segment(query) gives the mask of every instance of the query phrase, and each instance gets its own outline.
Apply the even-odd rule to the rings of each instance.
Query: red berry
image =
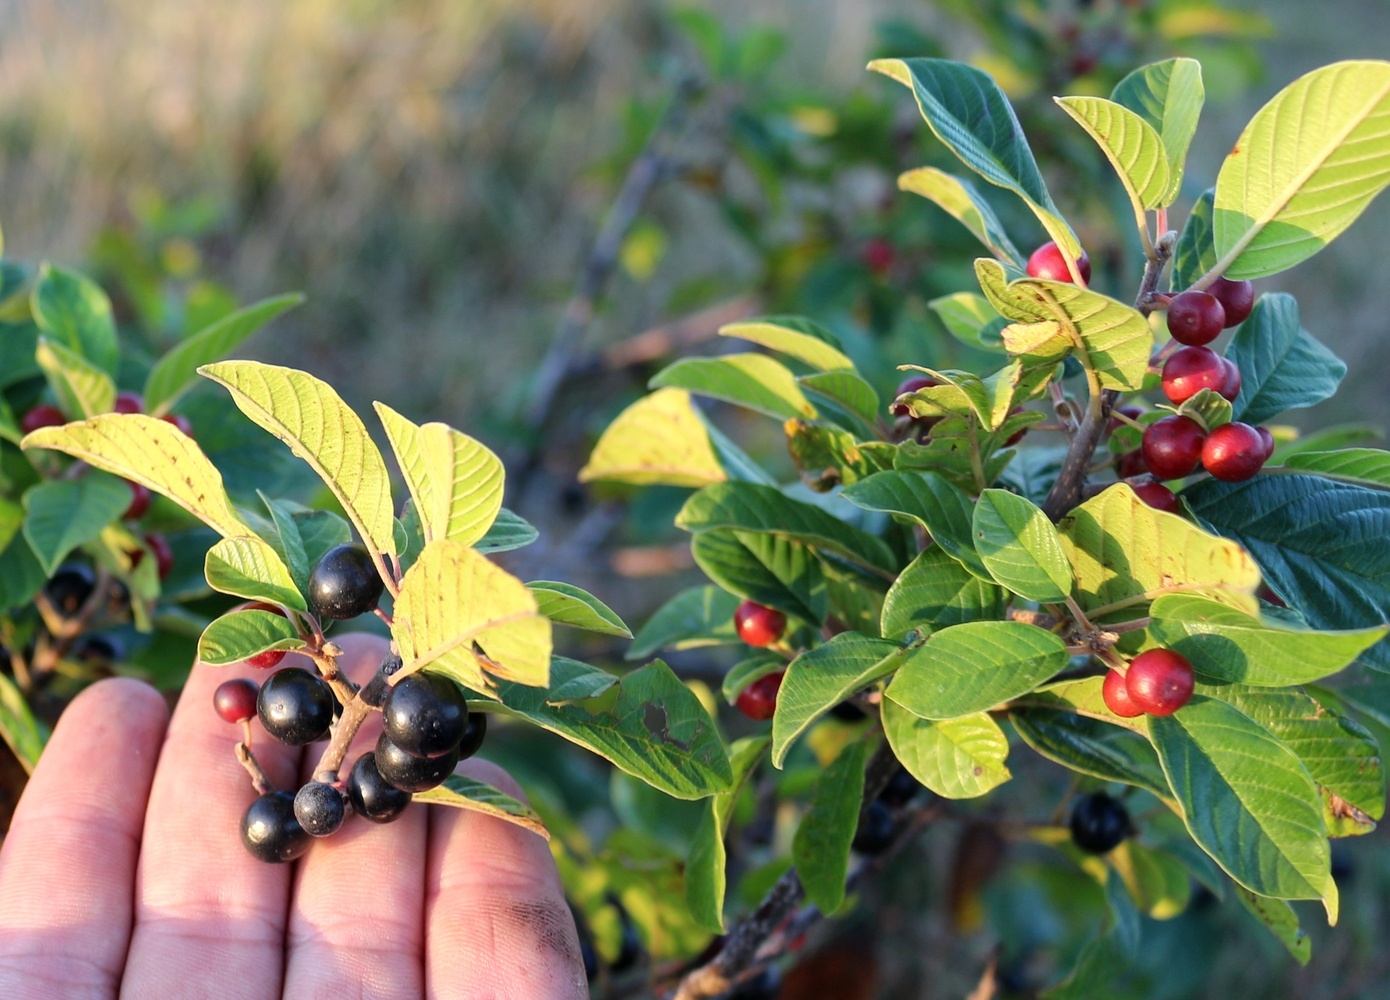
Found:
[[[244,662],[250,667],[257,669],[271,669],[279,665],[286,655],[286,650],[269,650],[247,658]]]
[[[1215,391],[1221,390],[1228,380],[1229,375],[1223,358],[1207,347],[1189,346],[1180,349],[1168,358],[1162,372],[1162,390],[1173,404],[1181,404],[1204,388],[1209,388]]]
[[[887,275],[891,269],[896,256],[895,251],[891,243],[880,237],[876,237],[868,239],[862,248],[862,258],[864,263],[872,273],[881,277]]]
[[[193,428],[190,421],[184,415],[173,413],[169,413],[161,417],[161,419],[173,425],[186,436],[193,437]]]
[[[27,434],[44,427],[53,426],[61,426],[66,423],[66,419],[61,410],[54,406],[47,404],[40,404],[27,411],[21,420],[21,428],[23,433]]]
[[[1191,663],[1184,657],[1171,649],[1157,648],[1142,653],[1133,659],[1125,676],[1126,689],[1132,703],[1148,714],[1155,716],[1168,716],[1187,704],[1193,693],[1195,680]]]
[[[114,406],[114,412],[122,414],[138,414],[144,412],[143,398],[138,394],[131,392],[121,392],[116,395]]]
[[[925,375],[914,375],[906,378],[899,384],[895,393],[895,399],[905,394],[917,392],[922,389],[938,385],[938,381],[933,377]],[[910,411],[907,404],[894,402],[890,407],[890,414],[897,416],[907,416]]]
[[[1138,484],[1132,487],[1137,496],[1148,506],[1155,509],[1179,515],[1181,509],[1176,495],[1164,485],[1158,482],[1152,481]]]
[[[144,485],[128,480],[126,484],[130,487],[132,498],[128,507],[122,516],[125,520],[138,520],[148,509],[152,499],[150,491]]]
[[[1255,298],[1252,284],[1249,280],[1233,281],[1218,277],[1208,290],[1222,304],[1227,328],[1233,327],[1244,321],[1252,311]]]
[[[1224,481],[1233,482],[1246,480],[1258,473],[1266,458],[1266,446],[1264,440],[1256,428],[1242,422],[1231,422],[1214,429],[1207,437],[1201,451],[1201,460],[1204,468],[1216,478]]]
[[[1268,461],[1272,457],[1276,444],[1275,440],[1271,432],[1266,427],[1260,426],[1256,428],[1264,444],[1264,461]]]
[[[1067,267],[1066,257],[1055,242],[1051,241],[1039,247],[1031,256],[1027,264],[1027,273],[1030,277],[1072,283],[1072,278]],[[1087,254],[1083,251],[1077,261],[1077,268],[1084,282],[1089,283],[1091,276],[1091,265]]]
[[[1207,344],[1216,338],[1226,326],[1224,309],[1221,303],[1214,295],[1200,291],[1184,291],[1173,298],[1167,312],[1167,326],[1172,337],[1181,344],[1199,346]]]
[[[173,553],[165,537],[159,534],[147,534],[143,539],[155,556],[159,580],[165,580],[173,570]]]
[[[1026,434],[1029,426],[1025,425],[1014,433],[1007,439],[1003,442],[1003,447],[1010,447],[1019,443]],[[1008,416],[1013,416],[1025,412],[1025,407],[1019,406],[1010,410]]]
[[[235,724],[255,717],[257,710],[258,685],[249,679],[239,678],[224,682],[216,688],[213,699],[215,711],[226,722]]]
[[[780,639],[786,628],[786,616],[781,612],[745,599],[737,608],[734,615],[735,628],[740,639],[749,645],[757,647],[765,647]]]
[[[1141,449],[1135,449],[1120,456],[1117,461],[1117,473],[1120,479],[1127,479],[1143,475],[1149,471],[1143,453]]]
[[[779,672],[761,677],[749,685],[737,696],[736,705],[741,712],[754,721],[764,721],[772,718],[775,712],[778,691],[785,672]]]
[[[1182,478],[1194,472],[1201,457],[1206,434],[1201,425],[1187,416],[1172,415],[1158,420],[1146,429],[1142,441],[1143,457],[1150,471],[1160,479]]]
[[[1125,675],[1112,668],[1107,673],[1103,683],[1102,692],[1104,703],[1109,710],[1116,715],[1125,718],[1133,718],[1143,714],[1143,709],[1136,705],[1131,698],[1127,689]]]
[[[1220,395],[1233,403],[1240,394],[1242,383],[1241,372],[1235,362],[1228,358],[1222,357],[1225,376],[1222,386],[1217,390]]]

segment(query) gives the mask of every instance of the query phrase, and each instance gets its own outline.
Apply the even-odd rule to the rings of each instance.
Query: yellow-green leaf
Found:
[[[67,414],[88,417],[112,411],[116,396],[116,388],[113,380],[105,371],[85,360],[82,356],[47,337],[39,337],[36,358],[57,398],[61,409]]]
[[[1189,147],[1197,126],[1205,97],[1200,63],[1190,58],[1173,58],[1141,67],[1122,79],[1111,94],[1113,100],[1139,115],[1159,134],[1168,160],[1169,186],[1162,205],[1171,204],[1180,191]]]
[[[739,338],[792,357],[822,371],[854,370],[853,361],[842,351],[832,335],[815,324],[798,317],[773,316],[755,320],[725,325],[717,332],[722,336]]]
[[[897,186],[902,190],[919,195],[931,201],[962,224],[999,259],[1022,271],[1025,265],[1024,257],[1011,242],[1000,221],[989,204],[967,180],[933,167],[922,167],[900,174]]]
[[[415,801],[424,802],[482,813],[531,831],[548,841],[550,835],[539,815],[524,803],[485,783],[460,774],[453,774],[441,785],[413,796]]]
[[[1102,97],[1057,97],[1057,102],[1097,143],[1110,161],[1140,215],[1146,210],[1156,209],[1164,204],[1170,187],[1169,167],[1161,137],[1142,117],[1124,106]]]
[[[579,475],[581,481],[611,480],[640,485],[658,484],[699,488],[728,478],[717,457],[705,425],[694,409],[690,391],[674,388],[662,388],[627,407],[606,429]]]
[[[209,585],[219,592],[252,600],[267,601],[300,611],[307,611],[307,606],[297,587],[290,571],[272,546],[257,536],[245,535],[221,540],[208,550],[205,559],[205,575]]]
[[[818,412],[803,393],[791,371],[778,361],[763,354],[745,353],[711,358],[684,358],[660,371],[650,382],[651,387],[671,386],[739,405],[783,420],[794,417],[817,418]]]

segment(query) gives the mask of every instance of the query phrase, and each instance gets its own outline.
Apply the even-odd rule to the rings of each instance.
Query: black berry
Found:
[[[876,800],[861,814],[857,829],[852,842],[853,849],[861,854],[872,855],[881,853],[891,845],[897,825],[891,808],[881,800]]]
[[[327,733],[333,718],[334,699],[331,690],[322,678],[302,668],[285,668],[271,675],[262,685],[257,702],[257,713],[263,726],[273,738],[290,745],[304,745],[323,738]]]
[[[310,835],[316,837],[330,836],[342,826],[346,815],[346,806],[343,793],[327,783],[312,781],[302,787],[294,797],[293,805],[294,815],[300,826]]]
[[[367,752],[358,758],[349,775],[346,788],[352,807],[357,814],[374,823],[388,823],[399,817],[411,800],[410,793],[399,789],[387,782],[377,769],[375,752]]]
[[[467,727],[457,749],[460,759],[466,759],[476,754],[483,744],[487,729],[487,714],[482,712],[470,712],[467,721]]]
[[[891,807],[899,808],[907,804],[923,787],[907,769],[899,765],[879,795],[878,800]]]
[[[1105,854],[1117,847],[1132,831],[1129,815],[1123,803],[1102,792],[1082,795],[1076,802],[1070,818],[1070,828],[1074,844],[1083,851],[1093,854]]]
[[[72,562],[60,565],[53,576],[44,587],[44,592],[57,611],[65,617],[70,617],[78,612],[90,597],[95,587],[96,580],[92,569],[83,563]]]
[[[466,701],[458,685],[445,677],[434,674],[416,673],[402,679],[390,689],[383,706],[384,730],[391,742],[411,755],[430,758],[442,756],[458,746],[468,725],[468,710]]]
[[[421,792],[439,785],[452,773],[460,758],[457,748],[440,757],[426,758],[413,756],[397,746],[383,733],[378,740],[375,750],[375,765],[381,776],[391,785],[405,792]]]
[[[319,616],[339,620],[354,618],[375,608],[384,588],[384,583],[375,568],[368,550],[363,546],[356,544],[342,544],[327,551],[313,569],[309,582],[309,600]]]
[[[241,839],[247,850],[259,860],[270,863],[288,862],[302,855],[311,843],[311,838],[295,818],[294,799],[287,791],[278,791],[261,796],[251,803],[241,821]]]

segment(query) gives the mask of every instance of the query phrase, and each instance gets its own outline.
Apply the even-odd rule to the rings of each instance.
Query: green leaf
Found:
[[[732,616],[741,599],[718,587],[709,585],[685,589],[656,610],[635,636],[625,658],[631,660],[642,659],[662,649],[684,649],[738,643]]]
[[[662,484],[674,486],[699,487],[728,479],[713,446],[705,424],[695,409],[689,391],[664,387],[628,406],[604,431],[579,476],[581,482],[607,480],[642,485]]]
[[[23,500],[25,512],[23,525],[24,535],[47,575],[51,575],[74,548],[96,538],[107,525],[121,516],[131,502],[132,494],[128,484],[114,477],[98,474],[88,474],[77,480],[59,480],[36,485],[24,493]]]
[[[797,377],[797,385],[860,419],[871,429],[878,418],[880,404],[878,396],[872,386],[857,373],[847,371],[819,372]],[[736,478],[752,479],[748,475]]]
[[[1195,514],[1217,532],[1240,543],[1259,563],[1273,589],[1302,613],[1313,628],[1338,630],[1368,627],[1390,620],[1390,548],[1382,543],[1390,534],[1390,494],[1307,475],[1259,476],[1241,483],[1222,483],[1212,478],[1185,489],[1182,495]],[[1387,645],[1379,644],[1364,655],[1378,663],[1386,663]]]
[[[518,515],[503,507],[499,511],[495,519],[485,535],[475,543],[474,547],[479,553],[486,554],[515,550],[529,545],[538,539],[539,531]]]
[[[772,316],[722,326],[718,331],[721,336],[735,337],[792,357],[822,371],[851,370],[855,368],[853,361],[844,353],[837,338],[822,327],[804,318],[793,316]]]
[[[245,536],[250,531],[233,509],[219,474],[194,441],[164,420],[144,415],[105,414],[80,422],[37,430],[24,438],[23,447],[61,451],[102,470],[139,483],[171,499],[225,537]]]
[[[711,358],[684,358],[670,365],[651,379],[649,387],[671,386],[745,407],[781,420],[793,417],[815,418],[819,414],[801,390],[792,372],[779,362],[763,354],[745,353]]]
[[[44,263],[40,268],[30,294],[30,311],[38,327],[98,368],[112,375],[116,373],[118,354],[116,330],[109,299],[99,286],[80,274]]]
[[[1017,324],[1056,324],[1056,331],[1049,339],[1041,336],[1047,328],[1039,328],[1039,335],[1033,337],[1027,352],[1052,360],[1061,351],[1074,351],[1083,365],[1094,368],[1104,388],[1135,392],[1143,387],[1153,343],[1153,332],[1144,316],[1129,305],[1074,284],[1027,277],[1009,281],[1001,264],[983,257],[975,262],[976,275],[985,296],[1001,315]]]
[[[1210,388],[1203,388],[1172,410],[1177,414],[1190,417],[1200,423],[1207,432],[1231,422],[1233,418],[1232,403]]]
[[[761,678],[776,673],[783,673],[787,668],[787,662],[775,653],[759,650],[747,659],[740,661],[728,670],[721,685],[721,693],[729,705],[735,705],[739,694],[750,685]]]
[[[6,497],[0,497],[0,551],[4,550],[21,529],[25,518],[25,511],[22,504]]]
[[[255,535],[221,539],[207,551],[204,570],[209,586],[220,592],[253,600],[266,601],[306,613],[308,608],[290,571],[272,546]]]
[[[959,292],[929,301],[927,306],[936,314],[951,335],[968,346],[985,351],[1000,352],[1004,350],[998,332],[1004,322],[997,312],[983,296],[972,292]],[[991,329],[995,333],[987,340],[986,335]]]
[[[914,777],[936,794],[949,799],[975,798],[985,794],[1012,777],[1005,763],[1008,753],[1008,741],[998,724],[985,712],[949,720],[933,721],[918,717],[889,699],[881,705],[885,735],[897,758]]]
[[[1315,451],[1294,453],[1284,460],[1285,467],[1356,485],[1390,488],[1390,452],[1381,449],[1361,448],[1350,448],[1332,451]]]
[[[1145,738],[1132,730],[1069,712],[1030,708],[1012,711],[1009,717],[1020,737],[1039,754],[1073,770],[1108,781],[1120,782],[1145,789],[1166,800],[1170,793],[1155,751]]]
[[[412,497],[427,543],[439,539],[457,540],[471,545],[486,535],[501,507],[504,485],[504,468],[499,458],[480,442],[442,423],[433,422],[418,426],[380,402],[374,404]]]
[[[980,579],[955,560],[938,544],[925,549],[898,577],[885,596],[881,619],[881,632],[886,638],[899,639],[911,631],[927,633],[949,626],[971,621],[1002,618],[1008,600],[1005,592],[998,586]]]
[[[1108,910],[1097,937],[1087,944],[1078,957],[1074,967],[1064,980],[1040,994],[1045,1000],[1087,1000],[1112,993],[1112,985],[1122,971],[1133,965],[1138,949],[1140,933],[1139,917],[1119,872],[1112,868],[1106,874],[1105,891]]]
[[[676,517],[678,527],[696,534],[721,529],[770,534],[797,541],[841,556],[864,567],[890,573],[896,572],[896,561],[884,541],[849,525],[817,506],[790,498],[774,487],[737,481],[707,486],[689,498]]]
[[[697,697],[659,659],[619,679],[617,697],[563,705],[549,705],[546,691],[503,681],[498,684],[501,707],[509,714],[516,715],[608,759],[621,770],[679,799],[697,799],[729,789],[733,775],[716,727]]]
[[[1143,117],[1121,104],[1102,97],[1055,97],[1056,102],[1095,140],[1111,163],[1134,206],[1138,218],[1142,219],[1145,211],[1159,208],[1171,203],[1177,192],[1171,183],[1169,160],[1160,135]]]
[[[967,228],[995,257],[1021,271],[1026,266],[1026,260],[1011,241],[993,209],[968,180],[933,167],[922,167],[900,174],[897,186],[902,190],[919,195],[931,201]]]
[[[964,64],[942,59],[915,58],[906,60],[877,59],[867,68],[885,75],[912,89],[921,112],[934,134],[969,167],[989,182],[1021,196],[1052,239],[1074,259],[1080,254],[1080,243],[1054,205],[1011,105],[989,74]]]
[[[1317,789],[1307,770],[1290,749],[1267,730],[1225,702],[1196,695],[1179,713],[1149,719],[1151,737],[1192,838],[1237,882],[1254,892],[1283,899],[1327,899],[1330,915],[1335,913],[1335,888],[1330,873],[1330,856]]]
[[[462,809],[488,815],[528,830],[549,841],[550,835],[539,815],[527,805],[490,785],[461,774],[454,774],[446,778],[443,784],[424,792],[413,794],[414,801]]]
[[[546,701],[553,706],[587,700],[601,695],[612,688],[619,682],[619,678],[609,672],[579,661],[560,656],[553,656],[551,663],[551,679]]]
[[[276,530],[274,547],[288,569],[296,590],[301,594],[307,592],[309,578],[318,557],[310,558],[299,524],[295,518],[297,506],[287,501],[271,499],[258,490],[258,495],[270,514]],[[345,523],[339,521],[343,526],[344,542],[350,538]]]
[[[1216,254],[1213,238],[1212,221],[1214,209],[1215,189],[1208,189],[1196,201],[1182,230],[1175,248],[1172,269],[1171,287],[1175,290],[1185,290],[1216,265]]]
[[[726,887],[726,853],[724,840],[738,796],[760,761],[768,743],[767,736],[741,738],[730,746],[729,757],[734,780],[729,790],[711,796],[694,835],[685,870],[686,903],[697,922],[713,933],[722,933],[725,928],[723,913]]]
[[[912,519],[927,530],[936,544],[980,579],[992,583],[993,579],[973,545],[973,504],[965,493],[936,474],[893,471],[870,476],[842,491],[841,496],[855,505],[868,510],[887,512]]]
[[[834,914],[844,902],[850,849],[857,827],[864,786],[864,769],[869,741],[861,739],[847,746],[825,769],[813,787],[809,811],[802,819],[793,840],[792,858],[808,897],[824,914]]]
[[[199,640],[197,657],[199,662],[215,666],[224,666],[242,662],[261,653],[273,650],[298,650],[305,646],[294,625],[281,615],[263,610],[243,610],[224,615],[207,626]]]
[[[1250,554],[1237,545],[1206,533],[1183,518],[1147,507],[1126,484],[1116,484],[1072,511],[1058,525],[1063,544],[1076,577],[1078,603],[1096,618],[1123,611],[1131,617],[1141,617],[1144,604],[1166,593],[1198,592],[1252,612],[1258,607],[1253,595],[1261,574]]]
[[[145,382],[143,394],[147,411],[156,417],[165,414],[191,386],[200,366],[221,360],[251,335],[284,312],[303,303],[305,297],[301,294],[287,294],[266,299],[231,313],[186,338],[161,357],[151,370]]]
[[[1054,602],[1063,600],[1070,595],[1073,583],[1072,574],[1056,528],[1042,511],[1025,498],[1000,489],[989,489],[982,492],[975,507],[973,521],[975,547],[994,580],[1017,595],[1036,602]]]
[[[377,561],[395,553],[393,508],[388,471],[361,420],[326,383],[301,371],[248,361],[230,361],[201,366],[199,373],[227,388],[238,408],[257,424],[289,446],[294,453],[304,459],[325,482]]]
[[[788,665],[778,692],[772,728],[772,763],[780,769],[792,745],[817,719],[851,695],[895,670],[902,661],[901,648],[894,643],[849,632],[835,636],[828,642],[801,653]]]
[[[1130,73],[1117,84],[1111,95],[1112,100],[1136,113],[1159,134],[1168,163],[1169,185],[1162,206],[1171,204],[1180,191],[1188,149],[1197,127],[1205,96],[1200,62],[1189,58],[1173,58],[1141,67]]]
[[[893,460],[893,448],[874,449],[860,446],[853,435],[826,425],[793,419],[784,424],[788,450],[804,484],[815,492],[827,492],[843,484],[853,484],[866,476],[890,467]]]
[[[1390,113],[1390,63],[1370,60],[1338,62],[1310,72],[1282,90],[1254,116],[1223,163],[1216,183],[1214,229],[1218,272],[1233,280],[1258,278],[1284,271],[1314,254],[1352,224],[1370,202],[1390,181],[1390,135],[1384,124]]]
[[[47,576],[23,534],[16,534],[0,554],[0,611],[8,611],[28,604],[46,581]]]
[[[732,531],[706,531],[696,536],[691,545],[693,559],[710,579],[738,597],[774,608],[807,622],[818,623],[825,618],[828,597],[824,569],[812,550],[804,544],[778,536]]]
[[[1032,692],[1015,699],[1015,707],[1028,709],[1041,708],[1056,712],[1070,712],[1088,719],[1093,719],[1126,729],[1147,738],[1148,734],[1143,718],[1122,718],[1111,712],[1104,701],[1103,692],[1103,676],[1093,676],[1053,682],[1042,686]]]
[[[1301,327],[1298,305],[1292,296],[1282,293],[1270,293],[1262,296],[1229,345],[1225,355],[1241,369],[1243,387],[1233,404],[1233,418],[1252,424],[1259,424],[1290,409],[1312,406],[1333,395],[1346,372],[1346,365]]]
[[[81,419],[112,411],[116,396],[116,387],[109,373],[84,359],[81,355],[46,337],[40,337],[36,351],[36,358],[47,379],[62,410]]]
[[[554,623],[619,637],[632,638],[632,632],[609,607],[597,598],[580,588],[566,583],[549,581],[533,581],[526,584],[537,600],[539,612]]]
[[[1122,877],[1132,899],[1141,910],[1154,919],[1163,920],[1169,919],[1183,912],[1192,894],[1192,879],[1183,859],[1168,852],[1147,847],[1132,837],[1124,841],[1106,857],[1109,862]]]
[[[1068,660],[1065,643],[1057,636],[1041,628],[1025,623],[990,621],[951,626],[931,634],[922,645],[911,650],[886,691],[886,696],[921,718],[936,720],[952,719],[989,709],[1031,690],[1066,667]]]
[[[1298,917],[1291,905],[1285,901],[1255,894],[1242,887],[1237,887],[1236,896],[1249,912],[1267,928],[1286,948],[1294,959],[1301,965],[1307,965],[1311,957],[1312,942],[1301,928]]]
[[[26,773],[32,774],[47,739],[46,727],[37,721],[19,689],[9,677],[0,673],[0,734]]]
[[[1214,679],[1263,687],[1280,687],[1314,681],[1342,670],[1387,633],[1387,625],[1353,631],[1310,631],[1275,626],[1219,602],[1195,595],[1174,594],[1155,599],[1149,611],[1154,620],[1148,630],[1153,639],[1187,658],[1198,673]]]

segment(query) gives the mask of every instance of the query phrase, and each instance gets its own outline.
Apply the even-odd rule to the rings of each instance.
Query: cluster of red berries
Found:
[[[1103,682],[1102,695],[1107,708],[1117,716],[1131,718],[1146,714],[1154,716],[1168,716],[1187,704],[1193,694],[1195,679],[1193,669],[1189,661],[1179,653],[1167,648],[1155,648],[1135,656],[1124,673],[1116,669],[1109,670]]]
[[[21,419],[21,429],[25,435],[44,427],[61,426],[68,422],[60,408],[50,404],[39,404],[27,411]],[[166,579],[173,570],[173,554],[166,538],[161,534],[147,533],[143,539],[148,550],[155,558],[159,579]],[[126,481],[131,493],[131,502],[121,516],[123,520],[136,521],[141,519],[149,509],[152,499],[151,493],[144,485],[131,481]],[[144,412],[144,400],[139,394],[131,392],[119,392],[115,399],[113,411],[122,414],[139,414]],[[179,414],[169,413],[160,418],[176,427],[184,434],[191,437],[194,430],[187,418]],[[133,566],[137,566],[144,557],[146,549],[136,549],[129,553]]]
[[[746,599],[736,609],[734,615],[735,630],[740,639],[749,645],[760,648],[766,647],[780,640],[786,630],[787,620],[784,613]],[[757,679],[742,690],[736,700],[736,706],[747,717],[755,721],[764,721],[772,718],[775,713],[778,693],[785,671],[779,671]]]
[[[382,711],[384,728],[373,750],[359,756],[345,780],[331,782],[312,780],[293,793],[273,790],[256,798],[242,818],[241,838],[249,853],[266,862],[289,861],[303,854],[314,837],[328,836],[340,830],[350,810],[370,822],[387,823],[399,817],[414,794],[440,785],[461,761],[477,752],[486,734],[486,715],[469,711],[462,689],[447,678],[416,672],[391,685],[385,682],[402,664],[394,656],[360,695],[370,708]],[[327,738],[343,709],[329,684],[316,673],[297,667],[285,667],[270,675],[262,685],[243,678],[223,682],[214,693],[214,709],[228,723],[248,723],[254,716],[272,738],[287,745],[302,746]],[[374,610],[385,587],[365,547],[346,543],[324,553],[311,574],[308,600],[319,619],[347,619]],[[279,665],[285,652],[272,650],[247,659],[249,666],[268,670]],[[287,617],[283,607],[256,601],[237,610],[266,610]]]

